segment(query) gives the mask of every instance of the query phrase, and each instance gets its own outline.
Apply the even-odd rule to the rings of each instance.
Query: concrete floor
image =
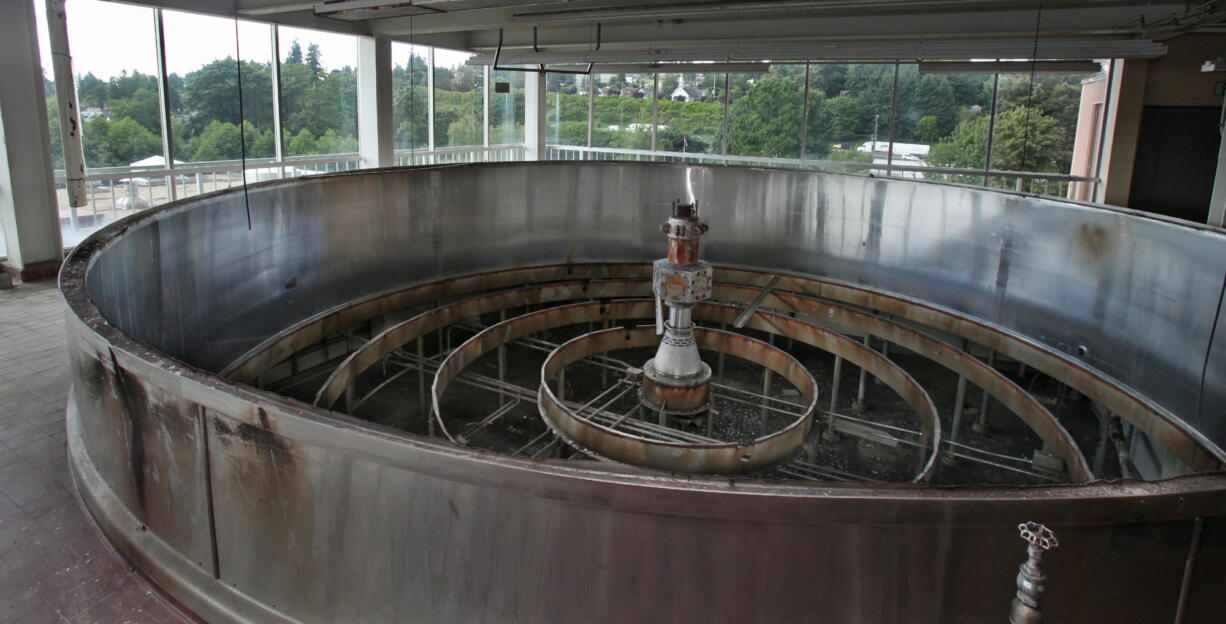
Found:
[[[0,291],[0,622],[40,623],[45,622],[97,623],[138,622],[176,623],[189,621],[169,606],[141,576],[132,570],[111,548],[86,513],[75,492],[66,462],[65,407],[68,388],[62,301],[52,280]]]

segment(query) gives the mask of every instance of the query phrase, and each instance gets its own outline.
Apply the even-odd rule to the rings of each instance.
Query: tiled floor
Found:
[[[115,622],[186,622],[106,544],[75,495],[67,467],[64,420],[68,378],[64,346],[63,303],[51,280],[0,291],[0,622],[74,622],[108,624]]]

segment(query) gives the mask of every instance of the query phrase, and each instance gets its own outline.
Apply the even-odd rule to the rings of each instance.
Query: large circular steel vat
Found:
[[[1226,345],[1226,233],[1122,210],[963,186],[823,173],[663,164],[562,162],[473,165],[367,171],[265,183],[177,202],[110,225],[77,247],[62,268],[74,386],[69,412],[70,456],[82,497],[112,542],[164,590],[199,616],[216,621],[617,622],[1004,622],[1025,550],[1015,527],[1039,521],[1056,531],[1061,545],[1045,559],[1044,611],[1050,622],[1220,622],[1226,581]],[[1105,481],[1093,477],[1074,443],[1066,444],[1070,484],[954,487],[920,483],[804,482],[674,475],[607,463],[514,457],[371,423],[320,406],[261,390],[243,376],[348,323],[395,309],[399,299],[437,299],[527,284],[634,277],[659,253],[659,216],[675,198],[698,202],[711,229],[704,252],[716,269],[716,298],[743,305],[768,287],[760,272],[783,275],[757,329],[822,315],[874,326],[873,333],[966,370],[1027,422],[1046,446],[1058,450],[1068,436],[1003,378],[908,327],[939,328],[1033,367],[1106,406],[1166,451],[1168,479]],[[901,395],[911,392],[907,374],[884,372]],[[393,330],[364,349],[399,348]],[[437,284],[466,280],[478,285],[445,294]],[[601,286],[629,296],[637,286],[611,281]],[[925,434],[939,442],[941,426],[925,420]],[[907,397],[920,414],[927,408],[922,392]],[[353,348],[347,362],[362,365],[363,349]]]

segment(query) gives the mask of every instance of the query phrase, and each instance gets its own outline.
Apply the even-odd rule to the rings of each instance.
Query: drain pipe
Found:
[[[57,97],[62,149],[65,167],[66,183],[69,200],[71,225],[74,229],[78,228],[76,208],[88,205],[85,189],[85,168],[81,135],[80,118],[68,39],[65,6],[65,0],[46,0],[46,11],[50,46]]]

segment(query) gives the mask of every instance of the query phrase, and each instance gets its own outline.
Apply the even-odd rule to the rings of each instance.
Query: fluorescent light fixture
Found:
[[[593,68],[592,73],[688,73],[723,72],[744,74],[763,73],[768,73],[770,69],[770,63],[671,63],[649,64],[602,64],[596,63]]]
[[[1098,73],[1101,69],[1101,65],[1094,61],[1041,61],[922,61],[918,63],[918,72],[936,74],[995,74],[1034,73],[1075,74]]]

